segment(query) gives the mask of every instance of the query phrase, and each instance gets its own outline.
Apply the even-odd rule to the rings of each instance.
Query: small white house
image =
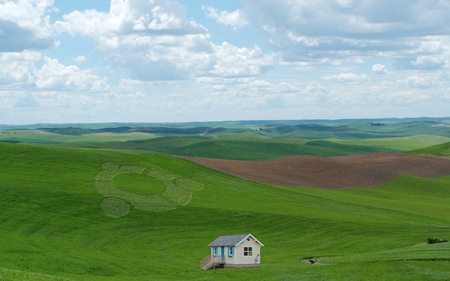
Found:
[[[204,259],[201,264],[201,268],[205,270],[218,267],[259,267],[261,255],[260,250],[264,245],[251,234],[240,234],[238,235],[221,236],[208,245],[211,249],[211,255]]]

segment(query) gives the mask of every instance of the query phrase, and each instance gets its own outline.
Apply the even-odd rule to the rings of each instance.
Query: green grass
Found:
[[[256,161],[284,157],[300,155],[313,155],[327,157],[386,151],[391,151],[388,149],[364,146],[340,144],[327,141],[309,141],[298,143],[293,143],[292,141],[280,140],[247,141],[243,140],[212,140],[197,143],[165,151],[164,152],[175,155],[195,156],[200,157],[229,159],[240,160],[251,160]]]
[[[128,205],[127,201],[133,205],[136,209],[146,211],[167,211],[175,208],[173,205],[163,199],[159,194],[165,194],[167,189],[171,190],[171,185],[169,186],[165,183],[165,188],[161,188],[158,182],[155,187],[151,186],[152,182],[154,184],[155,180],[141,173],[145,170],[145,167],[128,165],[120,166],[111,162],[106,162],[101,165],[102,169],[94,177],[94,185],[99,193],[106,197],[102,202],[102,211],[109,215],[119,217],[128,214]],[[185,203],[189,202],[190,198],[186,199],[187,195],[184,195]],[[117,185],[114,181],[116,177],[119,177]],[[133,174],[129,176],[122,177],[123,174]],[[178,203],[176,199],[174,201]]]
[[[49,144],[78,143],[92,143],[92,144],[104,142],[122,142],[145,139],[150,139],[156,136],[151,134],[137,133],[97,133],[79,136],[55,134],[38,130],[13,130],[0,134],[0,141],[9,142],[47,143]]]
[[[426,179],[402,176],[387,184],[371,189],[333,191],[307,188],[280,187],[242,180],[163,154],[129,150],[78,149],[48,146],[2,143],[0,147],[0,207],[0,280],[114,280],[450,280],[450,253],[448,243],[424,245],[429,237],[450,238],[450,178]],[[162,212],[144,208],[131,198],[124,198],[129,203],[129,212],[123,216],[107,215],[102,210],[102,202],[106,198],[95,189],[94,178],[105,183],[112,182],[139,198],[148,191],[148,184],[172,183],[192,192],[190,200],[186,205],[175,204],[173,209]],[[198,263],[210,252],[207,245],[221,234],[251,233],[266,245],[262,250],[260,268],[201,271]],[[307,257],[315,257],[321,261],[316,265],[309,265],[302,260]],[[98,173],[114,169],[130,172],[117,174]],[[120,213],[120,203],[112,202],[111,207]],[[143,167],[139,171],[131,167]]]
[[[411,151],[408,153],[415,154],[429,154],[443,156],[449,157],[450,155],[450,142],[445,143],[441,144],[440,144]]]
[[[415,136],[406,137],[388,138],[376,139],[354,140],[345,140],[333,139],[329,141],[331,141],[344,144],[374,147],[382,148],[400,151],[406,151],[415,150],[428,147],[439,144],[445,143],[450,141],[449,137],[445,137],[433,135],[419,135]]]
[[[345,122],[337,122],[334,124],[325,124],[318,122],[311,122],[292,125],[287,124],[283,125],[273,126],[262,130],[261,134],[270,137],[290,137],[314,139],[329,139],[334,138],[341,139],[354,140],[380,138],[406,137],[426,134],[446,137],[450,137],[450,132],[447,127],[441,126],[443,121],[433,120],[423,120],[417,119],[415,120],[390,120],[380,121],[384,126],[372,126],[373,120],[348,120]]]
[[[200,190],[204,187],[201,183],[191,179],[185,179],[179,178],[163,170],[153,168],[148,171],[147,175],[154,177],[164,182],[165,188],[162,195],[172,201],[180,205],[185,205],[189,203],[192,197],[192,190]]]
[[[71,279],[63,278],[57,276],[53,276],[39,273],[22,271],[18,270],[13,270],[6,268],[0,268],[0,281],[20,280],[29,281],[71,281]]]
[[[107,214],[112,216],[113,217],[120,217],[124,216],[129,213],[130,208],[129,204],[125,201],[122,199],[114,197],[106,197],[101,203],[101,210]]]
[[[114,177],[113,181],[115,185],[119,188],[132,193],[139,194],[144,194],[142,195],[149,194],[156,195],[160,194],[164,191],[165,187],[164,183],[160,180],[143,174],[127,174],[123,173],[125,174],[120,174]]]
[[[294,121],[255,121],[163,124],[74,124],[19,126],[15,129],[10,126],[1,126],[0,142],[13,143],[30,143],[56,145],[63,147],[108,149],[128,149],[160,152],[173,155],[195,156],[213,158],[257,161],[299,155],[312,155],[326,157],[390,151],[408,151],[422,149],[450,141],[450,131],[445,119],[436,119],[422,118],[409,120],[391,119],[380,120]],[[373,126],[374,122],[384,126]]]

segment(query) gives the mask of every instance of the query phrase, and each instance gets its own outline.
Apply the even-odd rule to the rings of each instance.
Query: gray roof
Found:
[[[262,246],[265,246],[250,234],[240,234],[238,235],[221,236],[208,245],[209,247],[224,246],[236,246],[238,245],[244,240],[250,236],[254,239]]]

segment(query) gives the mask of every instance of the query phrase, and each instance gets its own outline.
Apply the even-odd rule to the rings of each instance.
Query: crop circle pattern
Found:
[[[98,192],[105,197],[101,204],[102,211],[111,216],[116,217],[120,217],[126,215],[129,211],[129,203],[136,209],[146,211],[167,211],[176,209],[176,205],[187,205],[190,201],[192,197],[192,192],[203,189],[203,184],[195,180],[180,178],[166,171],[155,168],[150,168],[146,175],[160,180],[164,183],[165,187],[164,191],[159,195],[150,195],[136,194],[120,189],[114,184],[113,179],[115,176],[123,173],[130,173],[143,174],[146,168],[141,166],[120,166],[111,162],[102,163],[102,170],[97,173],[94,178],[94,185]]]

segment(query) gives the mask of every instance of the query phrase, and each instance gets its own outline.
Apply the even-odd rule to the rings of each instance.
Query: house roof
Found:
[[[237,235],[221,236],[208,245],[209,247],[224,246],[237,246],[243,242],[243,241],[249,237],[251,237],[258,243],[262,246],[264,246],[261,242],[256,239],[253,235],[249,234],[241,234]]]

